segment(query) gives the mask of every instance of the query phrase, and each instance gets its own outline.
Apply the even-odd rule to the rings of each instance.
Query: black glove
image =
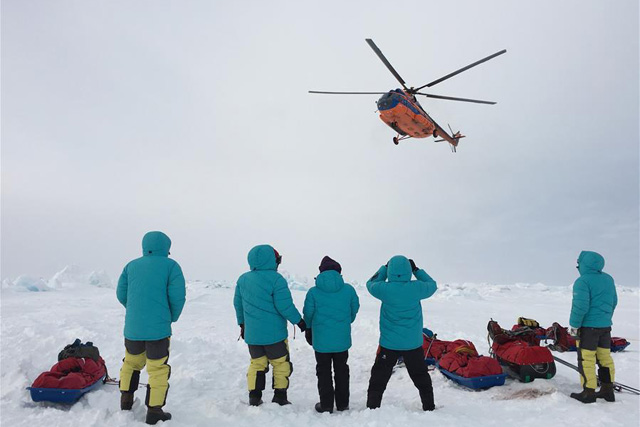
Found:
[[[305,338],[309,345],[313,346],[312,341],[312,330],[310,329],[306,329],[305,334]]]
[[[243,340],[244,340],[245,329],[244,324],[240,324],[239,327],[240,325],[240,335]]]
[[[414,261],[411,259],[409,259],[409,260],[411,267],[413,273],[414,271],[414,273],[418,270],[420,269],[416,266],[416,265]]]
[[[297,323],[297,326],[300,328],[301,332],[305,332],[307,328],[306,324],[304,320],[305,319],[301,319],[301,321]]]

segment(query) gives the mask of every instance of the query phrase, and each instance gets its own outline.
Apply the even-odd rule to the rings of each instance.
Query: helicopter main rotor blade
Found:
[[[464,98],[444,96],[438,95],[429,94],[418,92],[414,94],[421,95],[431,98],[447,100],[467,102],[475,103],[493,105],[497,102],[481,100]]]
[[[429,83],[425,85],[419,87],[415,90],[417,91],[426,87],[431,87],[439,83],[457,75],[467,70],[483,63],[507,52],[506,49],[504,49],[471,64],[453,72],[447,75]]]
[[[389,92],[344,92],[324,91],[308,91],[308,93],[317,94],[385,94]]]
[[[380,59],[401,84],[404,89],[407,90],[409,89],[406,86],[405,82],[389,62],[381,51],[373,41],[372,39],[365,39],[366,41]]]

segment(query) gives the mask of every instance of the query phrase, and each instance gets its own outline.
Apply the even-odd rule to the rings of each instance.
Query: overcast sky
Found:
[[[246,254],[254,244],[271,243],[283,254],[283,270],[314,278],[321,258],[327,254],[341,262],[346,279],[365,280],[394,254],[407,254],[439,282],[538,282],[564,286],[576,279],[575,260],[582,249],[599,251],[607,259],[606,269],[622,285],[639,285],[639,13],[637,1],[417,1],[413,2],[363,1],[54,1],[2,0],[2,278],[26,274],[48,277],[68,264],[107,270],[115,281],[124,264],[141,253],[140,240],[147,230],[163,230],[173,239],[172,255],[182,266],[188,279],[234,279],[247,269]],[[392,145],[393,132],[376,115],[376,96],[309,95],[308,90],[386,91],[399,85],[367,45],[364,38],[372,38],[409,85],[419,86],[504,48],[508,53],[432,88],[430,93],[495,100],[495,106],[425,99],[421,103],[434,119],[466,134],[456,154],[429,138]]]

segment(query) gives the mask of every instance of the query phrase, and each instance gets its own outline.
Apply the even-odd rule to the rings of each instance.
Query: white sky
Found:
[[[126,262],[140,254],[140,241],[145,231],[161,229],[173,239],[172,256],[181,263],[188,278],[233,280],[246,269],[246,254],[254,244],[271,243],[284,255],[283,269],[312,278],[323,255],[330,255],[342,263],[345,278],[363,280],[397,252],[413,258],[439,282],[463,281],[571,283],[576,277],[575,260],[581,249],[595,250],[606,256],[606,269],[621,285],[639,285],[639,16],[638,1],[470,1],[360,2],[251,1],[46,1],[2,0],[2,278],[26,274],[48,276],[70,263],[109,271],[114,281]],[[448,124],[467,135],[455,155],[432,139],[409,141],[397,147],[392,144],[393,131],[378,120],[374,96],[308,95],[307,90],[387,91],[399,85],[363,40],[371,36],[409,85],[419,86],[506,47],[508,53],[432,88],[431,93],[499,101],[493,106],[425,99],[420,102],[443,127]]]

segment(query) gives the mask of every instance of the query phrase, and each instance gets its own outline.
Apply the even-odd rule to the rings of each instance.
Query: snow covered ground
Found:
[[[378,340],[378,301],[369,296],[364,287],[357,287],[361,302],[361,310],[353,328],[353,346],[350,352],[351,382],[351,411],[331,415],[315,413],[313,406],[317,401],[314,353],[298,331],[294,340],[291,326],[289,340],[294,367],[289,394],[292,405],[281,407],[270,403],[271,391],[265,391],[265,404],[258,408],[248,407],[245,377],[249,357],[246,345],[239,340],[232,302],[233,286],[213,281],[188,283],[188,299],[181,319],[174,326],[170,362],[172,366],[171,386],[166,408],[175,417],[168,425],[193,426],[344,426],[459,425],[488,426],[492,425],[549,426],[559,424],[637,426],[640,414],[640,396],[617,394],[615,403],[581,404],[567,396],[580,388],[577,373],[558,364],[556,378],[524,384],[508,379],[505,386],[474,392],[459,387],[436,371],[432,373],[437,410],[428,414],[421,410],[418,395],[405,370],[399,369],[391,378],[380,410],[370,411],[365,408],[366,390]],[[1,379],[0,422],[7,426],[119,426],[144,425],[144,389],[139,389],[133,412],[120,412],[117,386],[106,385],[88,394],[72,407],[32,402],[26,389],[38,374],[55,363],[58,352],[76,338],[93,342],[99,347],[113,378],[117,377],[124,351],[122,334],[124,310],[116,300],[115,291],[104,273],[83,273],[73,266],[48,281],[26,277],[3,282],[1,297]],[[425,324],[443,339],[465,338],[473,341],[479,351],[487,354],[486,324],[491,317],[509,329],[519,315],[534,318],[546,327],[555,321],[567,325],[571,296],[570,288],[536,285],[441,284],[437,293],[423,304]],[[626,337],[632,342],[627,351],[614,354],[618,381],[637,388],[640,384],[639,333],[639,289],[618,287],[619,305],[614,318],[614,335]],[[305,294],[305,283],[291,279],[295,304],[301,309]],[[575,353],[565,353],[560,357],[575,363]],[[147,382],[144,372],[141,381]]]

